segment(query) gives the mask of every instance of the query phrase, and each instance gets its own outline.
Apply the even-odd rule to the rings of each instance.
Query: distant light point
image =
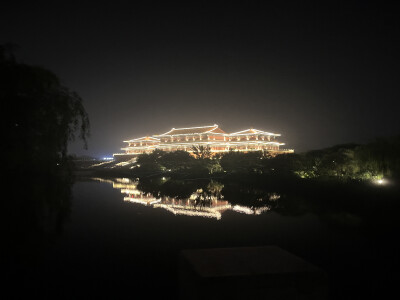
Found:
[[[388,181],[386,179],[382,178],[378,179],[377,179],[373,181],[376,185],[380,185],[382,186],[388,184]]]

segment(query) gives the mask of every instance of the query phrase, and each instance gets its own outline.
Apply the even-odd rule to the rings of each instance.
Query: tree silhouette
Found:
[[[202,159],[211,158],[212,154],[211,149],[209,146],[197,145],[199,146],[193,145],[191,148],[192,152],[193,150],[193,155],[194,155],[196,159]]]
[[[162,165],[169,170],[176,171],[182,170],[186,170],[190,169],[193,165],[193,161],[195,160],[188,152],[181,150],[176,150],[178,151],[166,152],[164,154],[160,160],[161,165]]]
[[[29,168],[44,171],[49,171],[67,160],[67,152],[68,142],[74,140],[76,135],[85,142],[83,147],[87,147],[87,138],[89,134],[89,121],[87,113],[83,106],[81,96],[62,85],[58,77],[52,72],[44,68],[25,64],[17,62],[12,53],[8,53],[6,47],[0,45],[0,100],[2,107],[2,135],[3,139],[2,152],[7,155],[10,169],[14,169],[19,167],[25,169]]]
[[[43,240],[62,231],[62,226],[69,213],[72,181],[71,171],[67,154],[68,142],[78,137],[83,140],[85,148],[89,131],[89,120],[79,95],[65,87],[54,73],[42,67],[32,66],[18,62],[11,51],[16,47],[12,45],[0,45],[0,90],[2,143],[1,150],[3,157],[2,171],[7,175],[5,179],[7,188],[11,191],[18,191],[17,195],[6,196],[1,202],[0,217],[3,223],[1,235],[7,246],[6,252],[10,255],[18,255],[19,251],[32,248],[31,242],[35,240],[39,243]]]

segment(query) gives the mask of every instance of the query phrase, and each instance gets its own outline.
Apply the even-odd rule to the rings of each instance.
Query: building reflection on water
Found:
[[[143,192],[137,188],[139,181],[135,181],[128,178],[115,178],[111,179],[93,178],[93,180],[112,184],[114,189],[119,189],[124,196],[123,200],[128,202],[150,206],[154,208],[162,208],[176,215],[196,216],[198,217],[213,218],[219,220],[224,212],[228,210],[250,215],[259,215],[270,210],[272,208],[267,204],[255,207],[239,205],[232,205],[227,199],[226,201],[221,193],[223,185],[212,181],[207,187],[207,189],[197,189],[188,198],[180,199],[176,197],[164,196],[155,197],[152,193]],[[269,201],[275,201],[281,197],[275,193],[268,194]]]

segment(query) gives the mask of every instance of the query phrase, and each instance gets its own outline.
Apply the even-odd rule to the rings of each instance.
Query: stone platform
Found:
[[[317,299],[328,299],[328,281],[326,273],[321,269],[298,257],[276,246],[264,246],[260,247],[250,247],[228,248],[183,250],[180,255],[180,299],[186,299]]]

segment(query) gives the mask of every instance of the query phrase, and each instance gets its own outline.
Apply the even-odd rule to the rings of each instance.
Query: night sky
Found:
[[[286,143],[285,148],[293,148],[298,152],[350,142],[367,142],[378,136],[390,136],[400,133],[399,108],[399,47],[399,10],[381,2],[371,3],[348,1],[322,1],[324,5],[301,1],[252,2],[242,1],[242,4],[190,1],[182,5],[164,4],[148,1],[141,5],[133,1],[94,1],[87,4],[69,1],[46,3],[38,1],[2,5],[0,12],[0,44],[12,42],[20,46],[15,54],[21,62],[45,67],[55,72],[66,86],[75,91],[82,97],[91,122],[91,134],[88,151],[83,150],[81,142],[72,144],[69,151],[79,155],[110,156],[124,146],[123,140],[166,132],[172,128],[218,124],[224,131],[233,132],[252,127],[258,129],[282,134],[281,141]]]

